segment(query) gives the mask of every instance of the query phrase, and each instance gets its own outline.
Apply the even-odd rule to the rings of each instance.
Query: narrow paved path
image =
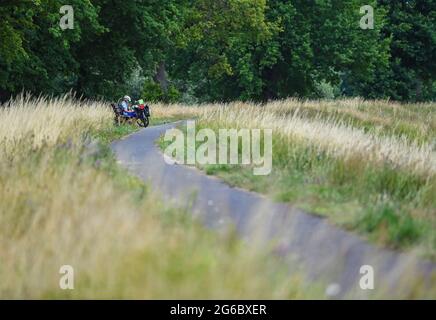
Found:
[[[339,297],[346,293],[348,297],[365,298],[369,292],[361,289],[359,283],[361,278],[360,269],[362,265],[370,265],[374,268],[375,284],[375,291],[381,293],[385,290],[389,290],[389,296],[400,292],[406,294],[412,291],[410,283],[420,278],[425,278],[425,283],[429,285],[430,274],[436,270],[435,265],[429,262],[419,261],[411,254],[399,253],[374,247],[354,234],[342,230],[332,225],[323,218],[305,213],[286,204],[274,202],[260,195],[228,186],[216,178],[207,176],[196,169],[181,165],[167,165],[161,152],[155,142],[165,131],[177,125],[173,123],[148,128],[140,131],[112,144],[112,148],[119,163],[160,192],[164,200],[179,207],[189,207],[195,216],[202,220],[207,227],[218,229],[234,226],[242,238],[255,245],[271,240],[275,241],[278,255],[288,258],[290,268],[295,268],[295,260],[304,268],[304,272],[312,279],[323,280],[326,284],[338,284],[341,289]]]

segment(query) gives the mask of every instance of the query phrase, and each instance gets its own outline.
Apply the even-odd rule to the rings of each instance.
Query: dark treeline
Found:
[[[56,95],[72,90],[85,97],[113,99],[127,93],[136,97],[141,95],[150,100],[197,102],[209,101],[248,100],[262,101],[293,96],[313,98],[332,98],[338,96],[361,96],[367,98],[387,98],[404,101],[435,100],[436,96],[436,0],[142,0],[0,0],[0,97],[3,101],[23,91]],[[365,4],[375,8],[375,23],[373,30],[362,30],[359,25],[362,15],[359,10]],[[60,7],[67,4],[74,8],[74,29],[61,30],[59,23],[61,18]]]

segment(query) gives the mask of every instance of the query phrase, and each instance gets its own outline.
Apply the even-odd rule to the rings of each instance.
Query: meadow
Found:
[[[131,176],[118,166],[109,148],[110,142],[138,130],[130,126],[115,127],[109,104],[96,101],[78,101],[69,96],[57,99],[37,98],[21,96],[0,108],[0,298],[67,299],[85,298],[178,299],[241,298],[290,299],[325,298],[325,284],[306,281],[304,272],[297,264],[290,273],[289,262],[272,256],[270,246],[254,248],[238,240],[233,232],[215,233],[204,228],[192,218],[188,209],[170,207],[161,201],[158,191]],[[434,150],[431,144],[434,139],[433,105],[413,106],[409,109],[403,106],[398,117],[390,117],[397,105],[384,102],[364,102],[359,100],[332,102],[306,102],[290,100],[261,105],[241,103],[193,106],[152,104],[152,125],[183,119],[197,119],[199,127],[218,128],[273,128],[273,173],[269,176],[253,176],[251,168],[242,166],[202,166],[208,174],[218,175],[231,184],[250,189],[328,217],[333,222],[367,236],[377,242],[405,250],[415,250],[431,258],[435,247]],[[61,290],[59,268],[64,265],[72,265],[75,272],[75,290]],[[398,298],[428,297],[427,293],[417,291],[408,295],[398,291]],[[396,128],[396,119],[401,120],[401,129]],[[381,114],[367,110],[371,106]]]
[[[287,202],[311,213],[324,216],[343,228],[357,232],[373,242],[384,246],[413,252],[420,256],[433,259],[436,255],[436,103],[402,104],[386,101],[366,101],[359,99],[349,99],[329,101],[318,101],[289,99],[260,105],[238,102],[203,109],[198,115],[196,128],[213,128],[217,133],[220,128],[252,129],[273,129],[273,170],[269,176],[254,176],[250,166],[236,165],[197,165],[208,174],[219,176],[230,184],[268,195],[278,201]],[[162,148],[166,145],[161,139]]]
[[[0,109],[0,298],[62,299],[91,298],[143,299],[162,298],[172,299],[207,298],[294,298],[323,297],[323,290],[319,291],[307,286],[299,274],[289,275],[289,269],[275,259],[267,258],[268,248],[253,250],[236,239],[233,233],[214,234],[193,221],[189,211],[165,206],[151,188],[119,168],[109,149],[109,142],[137,130],[128,126],[114,127],[110,107],[107,103],[87,101],[79,102],[69,97],[60,99],[32,98],[21,96]],[[188,116],[189,108],[154,106],[154,124]],[[62,265],[71,265],[74,269],[74,290],[60,290],[59,283],[61,276],[58,271]]]

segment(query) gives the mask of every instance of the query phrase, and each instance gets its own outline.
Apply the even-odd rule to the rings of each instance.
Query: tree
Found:
[[[377,23],[374,30],[362,30],[359,25],[360,17],[360,8],[364,3],[375,5],[374,1],[365,1],[345,0],[341,1],[329,0],[306,1],[300,0],[287,1],[271,0],[270,5],[270,19],[281,19],[283,28],[273,41],[273,46],[279,48],[280,53],[278,61],[272,67],[265,70],[264,77],[267,81],[266,90],[264,94],[265,98],[279,98],[289,96],[311,96],[315,89],[316,84],[324,81],[339,85],[342,73],[352,75],[353,81],[361,81],[365,79],[372,79],[377,68],[387,63],[388,55],[388,41],[380,38],[379,34],[383,23],[383,11],[377,11],[376,19]]]
[[[0,4],[0,71],[0,99],[4,100],[22,91],[57,95],[73,90],[84,97],[114,99],[127,93],[136,94],[143,92],[154,99],[173,100],[179,97],[176,87],[192,101],[267,100],[291,96],[316,97],[321,88],[328,88],[330,96],[340,88],[343,95],[402,100],[435,99],[436,45],[436,5],[435,1],[411,0],[401,2],[390,0],[149,0],[70,0],[69,4],[74,8],[74,30],[61,30],[59,23],[61,16],[59,10],[65,2],[58,0],[3,0]],[[365,4],[375,8],[374,30],[362,30],[359,25],[361,17],[360,9]],[[333,85],[337,90],[330,90]]]
[[[436,99],[435,83],[436,67],[436,62],[434,58],[436,54],[436,1],[415,0],[404,1],[378,0],[379,4],[387,9],[387,23],[383,26],[382,37],[392,39],[390,46],[390,58],[388,66],[378,70],[375,78],[367,83],[363,83],[356,87],[357,93],[370,97],[389,97],[396,100],[418,101]]]
[[[188,24],[187,32],[192,38],[183,50],[178,50],[173,76],[183,79],[189,79],[190,86],[194,86],[196,94],[206,100],[263,100],[293,96],[307,97],[313,95],[317,83],[324,81],[339,84],[342,74],[352,74],[351,81],[368,81],[373,78],[376,69],[388,63],[388,39],[380,39],[380,31],[383,25],[383,10],[379,10],[376,15],[377,27],[373,30],[361,30],[359,26],[361,6],[369,1],[347,0],[286,0],[253,1],[237,0],[224,0],[216,1],[196,0],[194,4],[195,13],[191,15],[193,19]],[[375,6],[375,0],[369,3]],[[184,63],[177,63],[178,58]]]
[[[71,0],[70,4],[74,7],[77,21],[75,29],[62,32],[59,26],[61,1],[53,0],[22,0],[14,3],[12,7],[9,2],[1,3],[0,10],[4,19],[0,28],[5,40],[0,48],[0,64],[3,70],[0,77],[0,85],[3,100],[12,93],[17,93],[23,90],[37,93],[42,92],[49,94],[60,94],[70,89],[77,76],[76,71],[78,67],[78,63],[75,59],[71,49],[74,44],[79,42],[85,33],[101,32],[101,27],[96,20],[97,13],[95,8],[89,1]],[[9,49],[4,50],[3,46]]]
[[[266,42],[276,30],[277,26],[273,23],[265,21],[265,12],[267,8],[265,0],[220,0],[216,1],[200,0],[194,0],[185,23],[183,34],[188,35],[185,39],[184,45],[173,54],[171,75],[176,78],[185,80],[188,86],[193,87],[195,94],[203,100],[217,100],[248,99],[255,96],[259,96],[263,85],[259,70],[256,66],[260,63],[259,57],[256,53],[262,44]]]

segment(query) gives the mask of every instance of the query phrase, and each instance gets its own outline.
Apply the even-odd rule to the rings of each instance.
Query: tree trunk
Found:
[[[154,77],[154,81],[160,84],[162,90],[166,95],[168,91],[168,82],[166,70],[164,61],[163,61],[159,63],[156,73]]]

